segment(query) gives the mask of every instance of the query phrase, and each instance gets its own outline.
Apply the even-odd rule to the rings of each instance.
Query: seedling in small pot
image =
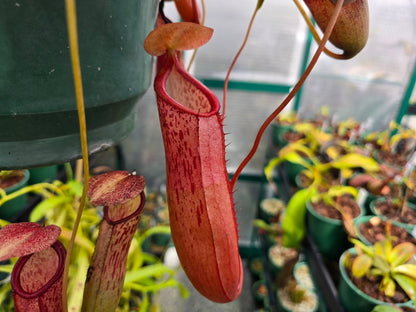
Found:
[[[391,297],[395,294],[396,287],[399,286],[403,289],[410,299],[414,301],[416,298],[416,265],[408,262],[416,252],[416,246],[409,242],[400,243],[393,248],[392,239],[389,226],[386,226],[386,238],[382,241],[377,241],[374,245],[368,246],[356,239],[350,239],[354,245],[358,255],[351,261],[351,256],[347,256],[345,262],[345,266],[351,269],[353,276],[357,278],[361,278],[367,275],[368,276],[379,280],[379,290],[383,292],[386,296]]]

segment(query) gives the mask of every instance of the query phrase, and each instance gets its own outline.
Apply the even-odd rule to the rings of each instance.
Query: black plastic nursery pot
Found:
[[[64,1],[45,0],[35,1],[29,0],[15,1],[5,0],[0,2],[0,49],[1,53],[0,68],[0,168],[7,169],[35,167],[66,162],[81,155],[78,118],[68,41]],[[134,124],[134,108],[137,102],[150,85],[152,73],[152,58],[144,52],[143,42],[148,33],[154,28],[157,15],[158,0],[127,0],[123,1],[107,0],[77,0],[77,14],[80,58],[88,133],[89,152],[92,153],[117,143],[131,132]]]

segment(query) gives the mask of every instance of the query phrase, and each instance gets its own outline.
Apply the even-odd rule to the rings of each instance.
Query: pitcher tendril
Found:
[[[309,64],[293,89],[279,106],[266,120],[262,125],[259,130],[252,148],[249,153],[239,166],[233,176],[231,182],[231,187],[234,189],[237,180],[239,176],[244,168],[253,157],[260,143],[262,136],[269,125],[277,116],[287,105],[293,98],[297,93],[304,82],[307,78],[314,67],[326,44],[331,34],[341,10],[343,5],[344,0],[339,0],[336,5],[332,16],[325,32],[323,38]]]
[[[87,142],[86,119],[85,114],[83,93],[81,71],[79,56],[76,11],[76,0],[65,0],[66,9],[67,23],[71,60],[77,105],[80,130],[80,135],[84,173],[84,184],[81,199],[77,213],[76,219],[67,250],[67,256],[65,262],[65,267],[63,277],[63,308],[65,312],[68,309],[67,302],[67,292],[69,268],[72,250],[74,245],[76,235],[86,200],[88,184],[89,174],[88,147]]]

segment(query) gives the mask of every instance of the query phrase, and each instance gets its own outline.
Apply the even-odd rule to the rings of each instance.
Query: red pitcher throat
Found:
[[[164,142],[167,173],[167,192],[172,238],[178,253],[183,269],[194,286],[202,295],[215,302],[228,302],[237,298],[241,292],[242,282],[242,267],[238,247],[238,234],[232,192],[225,162],[225,144],[222,119],[219,113],[220,105],[215,95],[201,83],[187,73],[175,56],[168,56],[155,80],[155,87],[161,127]]]

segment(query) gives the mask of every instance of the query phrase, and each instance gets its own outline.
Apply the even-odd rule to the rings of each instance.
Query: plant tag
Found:
[[[416,226],[414,226],[411,232],[411,235],[416,238]]]
[[[364,204],[368,196],[369,192],[363,188],[359,188],[358,194],[357,197],[357,202],[359,206],[364,207]]]
[[[409,176],[411,171],[415,168],[416,164],[416,150],[412,155],[407,163],[406,163],[403,176],[407,177]]]

